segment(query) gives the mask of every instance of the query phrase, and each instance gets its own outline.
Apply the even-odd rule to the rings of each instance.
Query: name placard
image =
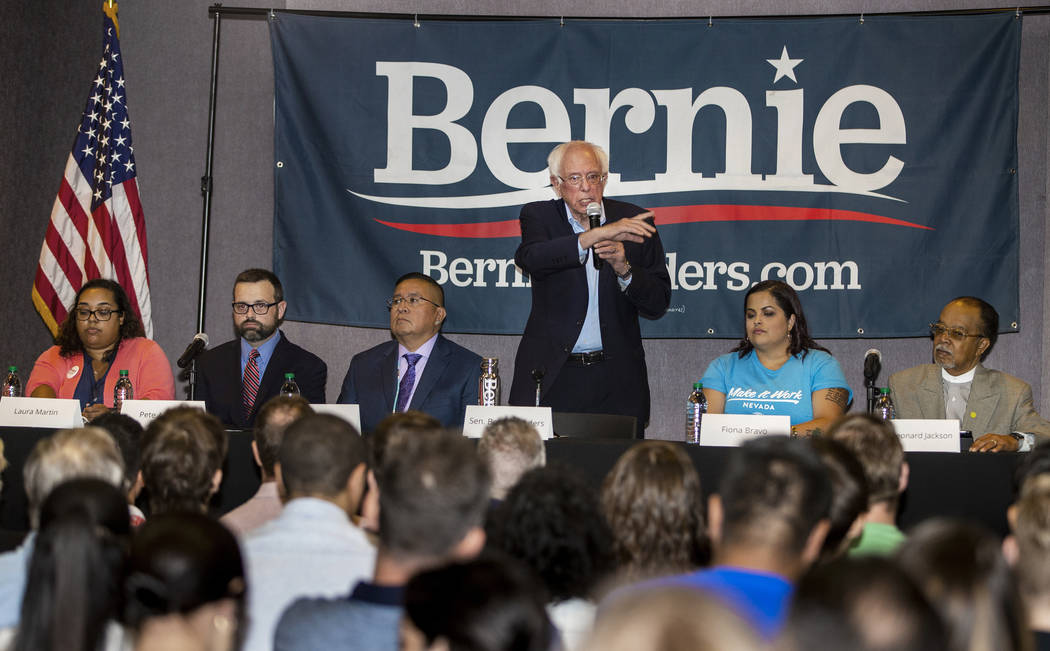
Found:
[[[83,421],[79,400],[73,399],[18,397],[9,397],[5,396],[0,399],[0,425],[4,426],[60,429],[83,426]]]
[[[700,446],[736,447],[745,441],[763,436],[780,435],[790,435],[791,425],[789,416],[724,414],[704,414],[701,421]]]
[[[360,415],[360,406],[357,404],[310,404],[315,413],[332,414],[345,420],[349,423],[361,434]]]
[[[121,413],[137,420],[145,429],[154,418],[173,407],[186,406],[205,410],[205,401],[155,400],[125,400],[122,405]]]
[[[949,452],[956,453],[960,452],[960,428],[959,421],[955,419],[893,419],[891,422],[906,452]]]
[[[482,432],[487,425],[497,420],[508,417],[517,417],[529,422],[537,429],[544,441],[553,437],[552,412],[551,407],[499,406],[487,406],[467,405],[462,432],[465,437],[480,438]]]

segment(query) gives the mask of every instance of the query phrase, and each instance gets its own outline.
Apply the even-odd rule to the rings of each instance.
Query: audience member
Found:
[[[1013,566],[1021,595],[1026,607],[1028,626],[1035,634],[1035,648],[1040,651],[1050,648],[1050,474],[1043,473],[1032,476],[1024,483],[1020,498],[1008,511],[1008,518],[1013,533],[1004,542],[1003,548],[1006,558]]]
[[[691,571],[706,564],[710,556],[700,479],[693,462],[679,446],[665,441],[645,441],[627,449],[605,477],[601,492],[602,511],[612,532],[613,551],[618,571],[624,581],[636,581],[657,576]]]
[[[165,412],[150,423],[143,436],[141,472],[147,496],[151,516],[173,511],[190,511],[205,512],[212,495],[217,491],[222,479],[222,466],[227,452],[227,435],[218,419],[210,414],[192,407],[176,407]]]
[[[392,413],[379,422],[375,430],[367,439],[370,443],[371,467],[367,475],[366,492],[362,502],[361,513],[357,523],[365,531],[374,537],[379,531],[379,516],[380,490],[375,476],[376,470],[382,466],[388,449],[393,441],[399,440],[403,436],[413,436],[419,433],[442,428],[441,423],[434,417],[417,410]]]
[[[612,534],[601,513],[598,496],[590,484],[576,473],[560,467],[532,469],[511,489],[505,501],[496,509],[488,530],[490,545],[527,564],[539,576],[545,588],[548,614],[561,634],[562,648],[568,651],[577,650],[593,624],[598,586],[614,568],[611,543]]]
[[[818,557],[829,526],[828,515],[831,499],[831,485],[818,456],[805,440],[782,437],[763,437],[746,442],[733,453],[721,479],[718,493],[709,498],[710,529],[714,548],[713,567],[688,574],[650,581],[637,589],[668,585],[681,585],[707,591],[721,598],[749,622],[763,637],[772,638],[780,629],[787,612],[793,583]]]
[[[365,443],[356,430],[344,420],[332,415],[306,415],[289,426],[280,447],[275,469],[289,498],[282,512],[274,519],[246,535],[243,540],[245,567],[251,590],[248,599],[249,626],[245,642],[245,649],[271,650],[277,619],[294,599],[304,596],[334,597],[345,593],[348,587],[370,577],[375,563],[376,551],[363,532],[351,522],[350,515],[356,512],[364,492],[367,455]],[[257,424],[263,419],[272,400],[260,413]]]
[[[24,527],[20,529],[0,529],[0,554],[16,549],[24,540],[26,535]],[[2,493],[3,484],[2,475],[3,471],[7,468],[8,463],[4,455],[4,442],[0,438],[0,493]]]
[[[95,419],[92,424],[109,432],[118,445],[124,461],[124,488],[133,528],[141,525],[145,518],[144,514],[135,503],[143,487],[142,479],[140,474],[142,437],[144,429],[138,421],[131,417],[117,412],[108,412]]]
[[[551,628],[546,615],[540,591],[529,574],[510,559],[483,558],[463,563],[456,563],[418,573],[406,584],[400,638],[402,651],[426,651],[432,649],[454,649],[458,651],[549,651],[551,639]]]
[[[4,456],[4,443],[2,439],[0,439],[0,491],[2,491],[3,482],[2,479],[2,472],[7,468],[8,464],[7,460]]]
[[[104,639],[108,648],[119,648],[124,633],[117,623],[122,615],[124,574],[130,527],[126,499],[122,491],[107,481],[94,478],[82,478],[63,483],[52,490],[42,505],[40,525],[29,566],[25,593],[22,601],[20,622],[10,651],[39,651],[43,650],[92,651],[102,648]]]
[[[57,485],[78,477],[93,477],[101,479],[116,487],[121,487],[124,474],[122,458],[119,450],[111,435],[94,426],[76,429],[61,430],[38,442],[24,464],[23,475],[31,531],[21,546],[13,551],[0,555],[0,629],[18,625],[20,604],[23,596],[28,562],[31,557],[40,520],[40,509],[46,497]]]
[[[603,607],[598,616],[594,631],[584,646],[585,651],[758,651],[765,647],[748,625],[738,615],[712,596],[685,587],[663,587],[624,595],[608,607]]]
[[[483,547],[485,537],[482,524],[487,505],[490,480],[487,469],[479,460],[472,442],[455,433],[437,430],[398,438],[395,453],[386,456],[378,478],[381,487],[379,545],[373,578],[356,584],[348,599],[305,599],[295,602],[283,615],[276,630],[275,649],[324,650],[335,648],[380,651],[397,649],[398,622],[402,611],[404,585],[413,574],[452,561],[473,558]]]
[[[524,473],[533,468],[544,466],[546,457],[543,440],[536,428],[525,420],[514,417],[508,417],[493,422],[485,427],[479,440],[477,450],[482,460],[489,468],[492,478],[491,498],[501,501]]]
[[[371,445],[372,462],[371,466],[377,469],[382,467],[390,442],[402,436],[410,436],[442,428],[441,423],[435,417],[417,410],[409,410],[404,412],[391,413],[381,420],[372,433],[365,435]]]
[[[950,648],[955,651],[1028,650],[1031,646],[1031,636],[1026,628],[1024,608],[1014,577],[1002,553],[999,541],[992,533],[973,523],[932,518],[912,529],[908,538],[898,550],[897,560],[918,584],[946,622],[949,630]]]
[[[947,630],[939,615],[920,589],[898,565],[888,558],[877,556],[869,556],[853,559],[840,559],[814,567],[799,580],[784,633],[778,641],[777,651],[809,651],[815,649],[836,649],[856,651],[947,651]]]
[[[274,470],[279,448],[289,425],[314,411],[302,396],[276,396],[265,403],[257,413],[253,432],[252,453],[261,473],[261,484],[255,495],[247,501],[221,517],[220,521],[238,535],[242,535],[277,517],[281,513],[282,503]]]
[[[869,490],[869,504],[861,536],[849,551],[850,555],[859,556],[871,554],[891,555],[904,541],[905,536],[896,525],[896,520],[900,496],[907,487],[910,469],[905,459],[903,448],[892,424],[868,414],[860,414],[845,418],[834,425],[828,433],[828,438],[840,442],[852,452],[863,467]]]
[[[1022,456],[1014,471],[1013,480],[1013,490],[1015,499],[1019,497],[1023,486],[1029,478],[1039,474],[1050,473],[1050,440],[1036,445],[1029,453]]]
[[[825,437],[814,437],[809,440],[816,450],[822,461],[832,486],[832,498],[829,514],[830,525],[821,553],[821,560],[829,560],[842,555],[861,534],[865,522],[869,499],[868,487],[863,467],[852,452],[840,443]]]
[[[177,650],[182,651],[229,651],[239,648],[244,626],[246,588],[240,551],[234,535],[222,525],[203,514],[189,511],[152,516],[137,532],[132,541],[125,590],[126,597],[125,622],[136,634],[135,651]]]

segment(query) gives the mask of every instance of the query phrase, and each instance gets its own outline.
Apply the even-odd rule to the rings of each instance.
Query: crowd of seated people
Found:
[[[1032,651],[1050,646],[1050,445],[1037,446],[1017,469],[1016,501],[1004,515],[1012,532],[1003,540],[973,521],[934,518],[870,542],[870,526],[892,521],[909,472],[879,421],[848,415],[818,437],[761,437],[736,448],[706,498],[697,470],[679,442],[644,441],[627,448],[599,486],[572,465],[543,465],[527,422],[494,422],[485,449],[418,411],[393,415],[367,438],[344,421],[277,398],[255,424],[261,430],[271,427],[266,414],[283,413],[274,451],[267,452],[278,497],[277,514],[247,531],[224,524],[211,499],[221,482],[226,435],[218,421],[200,410],[178,407],[159,416],[143,432],[111,434],[98,426],[59,431],[38,442],[23,470],[33,529],[21,547],[0,557],[0,604],[5,606],[0,649],[356,649],[497,650],[846,649],[1005,649]],[[492,498],[495,476],[501,473],[499,499]],[[142,453],[123,454],[132,440]]]

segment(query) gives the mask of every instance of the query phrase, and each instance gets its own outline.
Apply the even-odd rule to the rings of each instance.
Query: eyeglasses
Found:
[[[936,338],[946,334],[953,340],[957,342],[962,342],[965,338],[970,337],[980,338],[986,336],[982,334],[968,334],[960,328],[955,328],[949,327],[941,323],[929,323],[931,337]]]
[[[413,308],[419,305],[423,302],[429,303],[440,309],[441,306],[434,302],[420,296],[414,296],[402,297],[398,296],[387,299],[386,304],[388,310],[398,307],[406,303]]]
[[[567,177],[556,176],[559,180],[574,187],[579,187],[585,179],[588,185],[596,185],[604,182],[607,178],[607,174],[592,173],[584,175],[574,174]]]
[[[248,313],[250,308],[257,315],[264,315],[274,306],[278,305],[278,302],[268,303],[262,301],[251,304],[243,302],[233,302],[232,305],[233,311],[237,314],[243,315]]]
[[[74,310],[75,318],[80,321],[86,321],[93,316],[99,321],[108,321],[114,313],[119,313],[123,310],[119,310],[103,307],[92,310],[87,308],[79,307]]]

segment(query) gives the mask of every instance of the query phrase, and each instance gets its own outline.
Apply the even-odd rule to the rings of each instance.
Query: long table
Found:
[[[927,518],[937,516],[970,518],[982,523],[1000,535],[1008,533],[1006,510],[1013,499],[1013,472],[1024,454],[1012,453],[985,454],[969,453],[907,453],[907,460],[911,468],[909,487],[902,500],[898,524],[905,529]],[[0,498],[0,529],[23,529],[27,527],[26,504],[21,467],[36,441],[50,434],[53,430],[22,428],[0,428],[0,438],[5,442],[5,456],[11,465],[3,474],[3,492]],[[547,463],[561,463],[577,468],[596,488],[622,453],[639,441],[561,438],[546,441]],[[212,506],[217,514],[225,513],[251,497],[258,487],[261,478],[252,457],[250,432],[232,430],[222,486]],[[698,469],[705,495],[714,491],[733,449],[681,444]]]

